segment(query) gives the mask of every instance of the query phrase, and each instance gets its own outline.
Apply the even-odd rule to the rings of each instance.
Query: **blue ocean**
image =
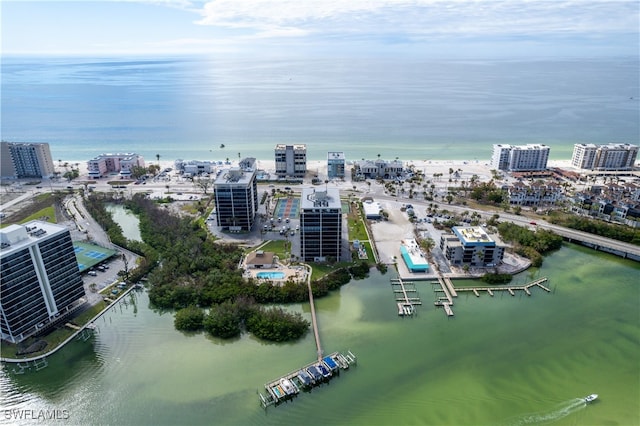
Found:
[[[348,160],[373,157],[409,159],[490,159],[492,143],[542,143],[551,146],[551,159],[570,159],[574,143],[638,143],[640,131],[639,58],[614,58],[550,60],[430,60],[423,58],[385,57],[268,58],[208,57],[135,58],[131,57],[6,57],[2,59],[1,139],[10,142],[49,142],[54,159],[85,161],[103,152],[137,152],[149,160],[197,159],[214,161],[249,156],[272,160],[275,143],[305,143],[309,160],[325,160],[327,151],[344,151]]]

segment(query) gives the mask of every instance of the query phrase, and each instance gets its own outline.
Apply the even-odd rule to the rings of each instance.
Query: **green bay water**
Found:
[[[496,425],[556,424],[561,425],[639,425],[640,371],[639,264],[568,244],[550,256],[539,270],[529,270],[516,277],[518,284],[547,275],[552,294],[535,288],[532,295],[459,296],[454,305],[455,317],[450,319],[433,306],[434,294],[430,283],[417,284],[423,304],[415,318],[398,318],[389,273],[383,276],[373,269],[369,279],[354,281],[316,304],[322,344],[326,352],[352,350],[359,364],[330,382],[277,407],[261,408],[257,392],[265,383],[314,360],[316,350],[312,332],[298,342],[287,344],[267,344],[247,335],[227,342],[199,334],[184,334],[173,329],[173,314],[152,311],[145,292],[132,294],[97,321],[98,333],[89,341],[75,341],[50,359],[48,368],[20,375],[11,372],[12,366],[4,365],[0,376],[2,424],[38,424],[33,420],[18,420],[5,410],[67,410],[69,419],[64,424],[158,425],[163,424],[284,425]],[[589,407],[577,398],[598,392],[600,399]],[[308,304],[288,306],[310,318]],[[40,424],[63,424],[61,420]]]

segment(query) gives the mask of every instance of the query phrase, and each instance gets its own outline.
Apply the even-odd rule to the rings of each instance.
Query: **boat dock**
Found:
[[[494,292],[499,291],[507,291],[511,296],[515,296],[515,291],[523,291],[526,295],[531,296],[532,294],[529,288],[536,286],[541,288],[546,292],[552,291],[547,287],[543,285],[548,279],[544,277],[521,286],[514,286],[500,287],[496,286],[492,287],[462,287],[457,289],[458,292],[468,292],[470,291],[474,293],[476,297],[480,297],[480,292],[487,292],[490,296],[494,296]]]
[[[398,309],[398,316],[412,316],[415,312],[415,305],[422,305],[421,299],[419,298],[417,290],[413,282],[406,282],[399,278],[391,279],[391,283]]]
[[[307,391],[326,382],[339,375],[341,370],[347,370],[353,364],[357,364],[357,358],[351,351],[347,351],[347,353],[343,354],[339,352],[335,352],[317,361],[314,361],[265,384],[266,395],[262,393],[258,392],[263,408],[281,403],[292,399],[299,394],[301,390]]]
[[[258,391],[262,406],[266,409],[268,406],[292,399],[302,390],[307,390],[326,382],[339,374],[341,370],[347,370],[352,365],[357,363],[357,357],[350,351],[345,354],[335,352],[327,356],[323,356],[323,350],[321,344],[318,324],[316,316],[314,300],[311,285],[311,271],[309,266],[307,277],[308,292],[312,321],[312,325],[316,346],[317,360],[265,384],[266,395]]]
[[[443,295],[438,297],[434,304],[436,306],[442,306],[447,316],[450,317],[454,316],[454,313],[451,307],[454,303],[453,302],[453,297],[457,297],[457,294],[453,285],[450,279],[443,277],[440,274],[438,277],[438,281],[432,281],[432,284],[438,284],[440,287],[440,291],[435,290],[437,294],[441,292]]]
[[[448,317],[455,316],[451,307],[453,304],[453,298],[458,296],[458,292],[472,292],[476,297],[480,297],[481,292],[485,292],[493,297],[495,292],[500,291],[508,292],[511,296],[515,296],[516,291],[523,291],[528,297],[532,295],[530,289],[537,286],[546,292],[551,292],[551,290],[543,284],[549,280],[546,277],[540,278],[522,286],[513,286],[473,287],[463,287],[455,288],[450,278],[438,276],[438,281],[432,281],[431,283],[440,287],[433,290],[437,293],[441,293],[444,295],[438,296],[434,304],[437,306],[442,306],[445,312]]]

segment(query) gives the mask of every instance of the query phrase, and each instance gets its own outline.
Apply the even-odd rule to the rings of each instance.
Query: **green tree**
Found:
[[[183,331],[197,331],[203,328],[204,313],[202,309],[192,305],[185,308],[178,310],[175,315],[174,320],[174,325],[176,329]]]

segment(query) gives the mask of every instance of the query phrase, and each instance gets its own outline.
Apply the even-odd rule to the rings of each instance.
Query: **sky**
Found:
[[[593,1],[589,0],[258,0],[103,0],[61,1],[1,0],[0,5],[1,39],[2,55],[175,54],[219,53],[236,54],[316,54],[373,55],[398,54],[461,57],[487,57],[555,56],[559,57],[640,56],[640,0]]]

